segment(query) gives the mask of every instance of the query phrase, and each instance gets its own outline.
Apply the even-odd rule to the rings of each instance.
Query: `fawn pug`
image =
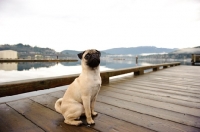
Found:
[[[80,75],[69,85],[63,97],[57,100],[55,104],[55,108],[57,112],[61,113],[64,117],[65,118],[64,122],[67,124],[74,125],[78,125],[82,124],[82,121],[78,120],[81,115],[84,114],[86,115],[88,125],[89,124],[94,124],[94,119],[93,121],[92,116],[96,116],[97,112],[94,111],[94,107],[97,96],[101,86],[101,80],[99,67],[101,54],[98,50],[92,49],[91,50],[87,50],[83,52],[78,54],[78,56],[81,60],[82,71]]]

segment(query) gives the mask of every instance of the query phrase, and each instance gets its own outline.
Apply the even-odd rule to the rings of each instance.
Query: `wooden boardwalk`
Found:
[[[85,117],[80,118],[84,123],[84,125],[76,127],[77,126],[71,126],[64,123],[64,119],[61,114],[57,113],[54,108],[54,104],[57,99],[63,96],[64,91],[60,91],[10,102],[0,104],[0,132],[7,132],[11,131],[18,132],[29,131],[38,132],[42,131],[61,132],[87,132],[92,131],[117,132],[150,132],[154,131],[167,132],[200,132],[200,67],[194,66],[178,66],[161,70],[134,77],[133,76],[129,76],[111,80],[109,84],[102,86],[94,109],[99,113],[97,117],[94,118],[96,125],[88,127],[86,124]]]

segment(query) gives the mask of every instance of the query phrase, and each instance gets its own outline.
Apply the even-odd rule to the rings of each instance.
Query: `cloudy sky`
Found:
[[[155,46],[157,47],[174,48],[182,48],[198,46],[200,45],[200,0],[97,0],[19,0],[0,0],[0,44],[15,44],[19,43],[28,44],[32,46],[47,47],[60,51],[67,49],[76,50],[84,50],[90,48],[95,48],[101,50],[117,47]]]

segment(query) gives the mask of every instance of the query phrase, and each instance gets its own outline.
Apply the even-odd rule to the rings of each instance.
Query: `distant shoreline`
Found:
[[[0,59],[0,62],[75,62],[79,60],[73,59],[69,60],[63,59],[59,59],[47,60],[49,59],[43,60],[39,60],[25,59]]]

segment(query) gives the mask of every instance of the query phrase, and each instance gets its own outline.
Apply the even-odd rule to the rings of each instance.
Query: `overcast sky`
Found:
[[[97,0],[20,0],[0,0],[0,44],[15,44],[19,43],[28,44],[32,46],[47,47],[60,51],[68,49],[75,50],[82,50],[94,48],[101,50],[117,47],[155,46],[157,47],[172,48],[182,48],[198,46],[200,45],[200,0]]]

